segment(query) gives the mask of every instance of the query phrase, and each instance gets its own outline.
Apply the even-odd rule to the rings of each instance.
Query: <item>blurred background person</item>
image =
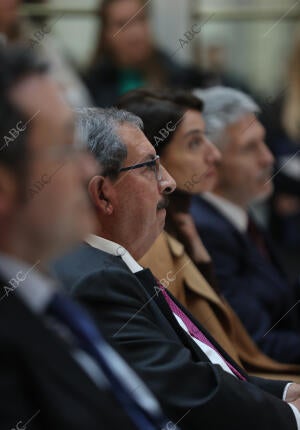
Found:
[[[216,44],[209,44],[206,48],[204,52],[204,61],[202,60],[205,64],[205,87],[218,86],[227,86],[235,88],[247,93],[248,94],[252,94],[251,88],[240,77],[228,72],[228,63],[230,63],[230,59],[228,57],[228,53],[225,46],[221,43]]]
[[[123,96],[118,105],[141,117],[144,123],[144,132],[160,156],[163,164],[172,174],[177,183],[177,188],[169,197],[170,204],[167,209],[167,230],[160,235],[151,248],[139,261],[143,267],[149,267],[162,284],[185,306],[220,344],[228,354],[247,370],[254,373],[280,379],[289,374],[292,380],[300,380],[300,366],[282,364],[272,360],[261,352],[251,339],[243,325],[228,303],[217,291],[217,284],[213,272],[213,266],[211,259],[202,242],[189,211],[190,203],[193,195],[212,190],[217,180],[216,168],[220,160],[220,153],[205,136],[205,125],[202,115],[203,103],[189,92],[177,91],[169,91],[159,92],[143,90],[135,90]],[[187,256],[183,242],[190,255],[191,259]],[[160,133],[164,133],[164,139]]]
[[[292,281],[299,277],[300,237],[300,33],[298,29],[291,54],[288,62],[287,75],[283,91],[275,99],[263,112],[262,119],[267,129],[267,142],[275,157],[274,183],[275,191],[271,200],[270,231],[280,246],[282,256],[289,270],[289,275]]]
[[[272,177],[274,158],[265,143],[265,130],[254,114],[260,110],[257,105],[248,95],[230,88],[216,87],[210,89],[194,91],[196,95],[204,101],[204,109],[203,113],[208,135],[221,152],[222,158],[217,167],[217,181],[213,191],[193,198],[191,213],[195,221],[198,231],[214,262],[219,288],[238,315],[254,340],[265,353],[278,361],[290,363],[300,363],[300,317],[299,308],[295,307],[300,294],[298,285],[293,288],[289,283],[280,263],[273,243],[249,212],[250,205],[257,201],[269,197],[273,190]]]
[[[66,54],[62,49],[52,33],[53,26],[59,20],[61,16],[55,16],[47,22],[42,18],[31,20],[21,15],[21,7],[24,2],[21,0],[0,0],[0,31],[2,42],[9,46],[17,43],[22,44],[30,50],[34,50],[39,56],[49,64],[49,72],[51,75],[60,86],[62,93],[69,104],[74,107],[86,106],[91,104],[91,99],[89,94],[78,73]],[[47,3],[43,0],[42,3]]]
[[[116,103],[119,96],[128,91],[139,87],[152,86],[158,87],[171,86],[186,88],[191,88],[196,85],[201,87],[202,81],[201,73],[191,66],[183,66],[174,61],[170,56],[155,46],[151,33],[148,2],[141,0],[103,0],[100,7],[101,26],[91,67],[87,73],[86,82],[97,106],[110,106]]]

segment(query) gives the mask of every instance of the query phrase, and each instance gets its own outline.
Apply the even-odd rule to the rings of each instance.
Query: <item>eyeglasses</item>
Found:
[[[154,159],[145,162],[121,168],[120,170],[119,168],[119,172],[133,170],[139,168],[145,167],[146,166],[152,168],[154,170],[156,178],[158,182],[162,180],[162,175],[161,171],[160,158],[157,154]]]

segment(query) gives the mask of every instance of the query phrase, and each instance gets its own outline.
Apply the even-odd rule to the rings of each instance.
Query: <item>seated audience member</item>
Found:
[[[205,138],[205,126],[202,116],[202,102],[187,92],[177,91],[160,93],[152,91],[136,90],[123,96],[119,104],[123,108],[141,117],[144,124],[144,132],[158,153],[162,163],[176,180],[177,188],[169,197],[169,204],[167,211],[166,227],[170,234],[163,232],[139,262],[143,267],[149,267],[154,274],[195,317],[235,361],[243,365],[249,372],[262,373],[282,379],[284,373],[296,374],[293,379],[300,380],[300,365],[284,365],[273,360],[266,356],[256,347],[237,316],[230,306],[209,284],[216,284],[213,274],[212,262],[201,241],[189,211],[192,196],[212,189],[217,179],[216,169],[220,159],[219,151]],[[167,123],[170,133],[163,140],[156,131],[166,129]],[[183,244],[188,248],[191,260],[186,255]],[[205,275],[207,283],[200,273]],[[178,122],[178,127],[172,126]],[[181,243],[175,240],[180,238]]]
[[[91,178],[88,185],[88,192],[94,206],[98,222],[86,243],[56,263],[56,272],[67,287],[73,286],[73,294],[89,311],[104,331],[120,348],[126,358],[142,376],[159,399],[169,417],[180,424],[182,429],[197,430],[200,426],[205,428],[241,430],[274,428],[287,430],[299,428],[299,384],[288,385],[283,381],[273,381],[249,376],[218,344],[171,294],[158,282],[149,269],[143,269],[137,262],[148,250],[163,229],[166,214],[167,196],[175,189],[175,182],[160,164],[154,148],[141,131],[142,121],[132,114],[115,110],[82,109],[78,114],[79,136],[88,146],[98,161],[102,173]]]
[[[53,280],[45,274],[45,267],[48,261],[82,239],[93,226],[95,221],[85,190],[86,181],[96,173],[95,161],[88,154],[78,153],[72,145],[74,125],[73,115],[63,101],[57,86],[47,75],[43,66],[25,52],[17,50],[4,51],[0,49],[0,132],[2,143],[0,154],[0,265],[1,288],[0,309],[0,384],[1,393],[0,418],[0,429],[18,428],[37,430],[64,429],[73,430],[126,429],[131,430],[160,429],[172,423],[163,418],[156,400],[144,387],[142,382],[106,342],[89,317],[80,307],[60,293]],[[289,409],[282,412],[293,429]]]
[[[300,32],[298,28],[287,67],[286,80],[281,84],[280,93],[263,105],[262,120],[266,127],[266,142],[273,153],[275,158],[274,192],[271,200],[270,227],[272,235],[280,246],[282,256],[289,270],[290,279],[297,279],[299,275],[300,241]]]
[[[138,87],[151,86],[161,87],[166,86],[191,88],[202,86],[204,81],[204,76],[193,67],[180,65],[172,57],[158,49],[155,45],[151,34],[149,18],[150,1],[140,0],[103,0],[101,4],[100,14],[101,25],[94,56],[90,69],[87,73],[86,82],[96,105],[104,107],[114,105],[120,95]]]
[[[229,88],[217,87],[195,93],[204,101],[205,107],[203,113],[209,136],[222,152],[222,159],[217,168],[218,178],[213,193],[194,197],[191,211],[199,232],[214,262],[219,289],[239,316],[253,339],[266,354],[279,361],[287,363],[300,363],[300,316],[299,309],[296,305],[299,298],[287,279],[281,268],[273,245],[270,239],[249,213],[249,207],[254,201],[265,198],[272,192],[272,178],[273,156],[265,144],[265,130],[254,114],[258,111],[257,105],[247,95]]]

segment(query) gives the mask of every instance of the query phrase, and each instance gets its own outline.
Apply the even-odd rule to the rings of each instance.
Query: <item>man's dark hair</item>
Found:
[[[190,109],[196,110],[202,113],[203,105],[201,100],[188,91],[178,90],[169,90],[159,91],[143,89],[138,89],[127,93],[119,99],[118,108],[124,109],[135,114],[143,120],[144,126],[144,133],[148,139],[155,148],[157,153],[161,155],[165,148],[171,141],[179,126],[183,118],[186,111]]]
[[[25,126],[29,119],[24,112],[13,103],[10,97],[10,92],[16,84],[25,78],[32,75],[45,73],[47,68],[46,65],[39,62],[32,52],[22,47],[15,47],[11,48],[0,47],[0,164],[14,171],[15,174],[20,175],[24,174],[27,152],[27,141],[29,126]]]

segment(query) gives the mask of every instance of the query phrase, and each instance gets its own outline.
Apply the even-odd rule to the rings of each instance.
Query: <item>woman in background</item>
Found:
[[[201,74],[193,67],[184,67],[175,62],[171,57],[156,47],[153,40],[150,27],[148,2],[141,0],[103,0],[101,4],[100,14],[101,24],[94,55],[90,69],[86,77],[86,82],[97,106],[106,107],[115,104],[119,96],[130,90],[141,87],[150,87],[154,86],[158,88],[164,86],[190,88],[203,85]]]
[[[123,108],[135,113],[144,120],[144,131],[150,142],[154,145],[163,165],[175,179],[177,184],[176,190],[169,198],[170,202],[166,220],[166,231],[181,242],[192,259],[202,273],[206,276],[208,281],[214,283],[212,276],[212,266],[210,257],[199,236],[189,211],[190,204],[192,195],[212,190],[216,181],[216,171],[215,166],[220,158],[220,153],[205,136],[205,125],[201,114],[202,108],[202,102],[191,94],[183,91],[169,91],[160,93],[156,91],[139,90],[126,94],[120,101],[119,105]]]

